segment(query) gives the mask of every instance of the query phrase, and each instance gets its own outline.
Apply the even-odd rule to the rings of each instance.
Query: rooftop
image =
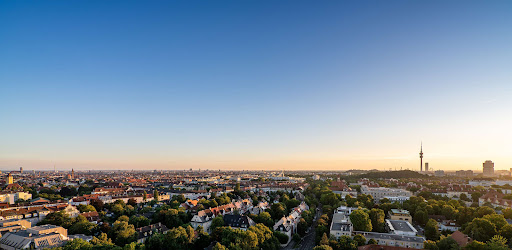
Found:
[[[391,231],[413,232],[416,233],[417,231],[418,230],[414,229],[410,223],[406,221],[398,220],[386,220]]]
[[[351,223],[349,218],[343,214],[341,213],[336,213],[332,215],[334,216],[333,217],[331,226],[331,230],[335,230],[340,231],[338,230],[345,231],[350,231],[351,229]]]
[[[409,211],[401,209],[391,209],[391,213],[394,214],[399,214],[410,215]]]
[[[412,236],[398,235],[396,234],[384,233],[368,232],[360,231],[354,231],[355,234],[360,234],[364,236],[368,239],[371,238],[376,239],[380,239],[397,240],[411,242],[422,243],[426,240],[424,237]]]

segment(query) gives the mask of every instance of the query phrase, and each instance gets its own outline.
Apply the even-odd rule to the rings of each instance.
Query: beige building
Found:
[[[17,200],[22,199],[26,201],[27,200],[31,200],[33,195],[27,192],[7,192],[5,193],[0,193],[0,201],[1,203],[5,203],[14,204]]]
[[[3,220],[5,221],[0,221],[0,236],[3,235],[8,232],[16,232],[22,230],[24,230],[31,227],[31,222],[30,222],[27,220]]]
[[[412,217],[409,212],[410,211],[399,209],[391,209],[390,213],[389,211],[389,216],[390,220],[397,220],[406,221],[410,223],[412,223]]]
[[[9,232],[4,235],[0,238],[0,248],[6,250],[29,249],[38,249],[51,248],[61,246],[68,240],[67,234],[67,230],[62,227],[57,226],[53,225],[45,225],[41,226],[30,228],[16,232]]]
[[[13,181],[13,175],[12,177],[11,173],[9,173],[7,179],[7,185],[15,183]]]
[[[490,160],[486,160],[483,164],[483,175],[486,176],[494,176],[494,163]]]

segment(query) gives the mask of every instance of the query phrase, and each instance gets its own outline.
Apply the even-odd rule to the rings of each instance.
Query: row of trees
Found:
[[[491,239],[484,243],[479,241],[474,240],[465,246],[461,248],[457,242],[453,238],[449,236],[448,237],[442,236],[439,241],[433,241],[429,240],[424,243],[424,249],[431,250],[458,250],[462,249],[467,250],[506,250],[510,249],[507,244],[508,240],[503,237],[499,235],[494,235]]]
[[[279,233],[273,232],[263,224],[258,224],[245,231],[228,227],[217,227],[210,236],[199,228],[196,233],[190,226],[185,228],[180,226],[172,229],[165,234],[156,234],[147,240],[145,245],[147,250],[158,249],[174,249],[178,250],[193,249],[204,249],[212,242],[218,242],[213,249],[245,249],[249,250],[254,249],[274,249],[276,250],[280,248],[280,243],[278,237]]]
[[[367,244],[365,236],[360,235],[355,235],[352,239],[352,237],[346,235],[342,236],[338,239],[332,236],[330,238],[324,233],[320,242],[319,245],[314,248],[314,250],[357,250],[359,246],[362,246]],[[370,244],[376,244],[375,240],[370,240]]]

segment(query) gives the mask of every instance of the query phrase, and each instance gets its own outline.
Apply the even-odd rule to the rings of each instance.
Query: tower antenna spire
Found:
[[[422,140],[421,142],[420,151],[419,156],[420,154],[420,172],[423,172],[423,165],[422,161],[423,157],[422,146]]]

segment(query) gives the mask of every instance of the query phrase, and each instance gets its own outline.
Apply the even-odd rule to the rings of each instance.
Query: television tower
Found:
[[[420,172],[423,172],[423,165],[422,161],[423,157],[422,147],[422,143],[421,142],[420,154],[419,152],[420,158]]]

